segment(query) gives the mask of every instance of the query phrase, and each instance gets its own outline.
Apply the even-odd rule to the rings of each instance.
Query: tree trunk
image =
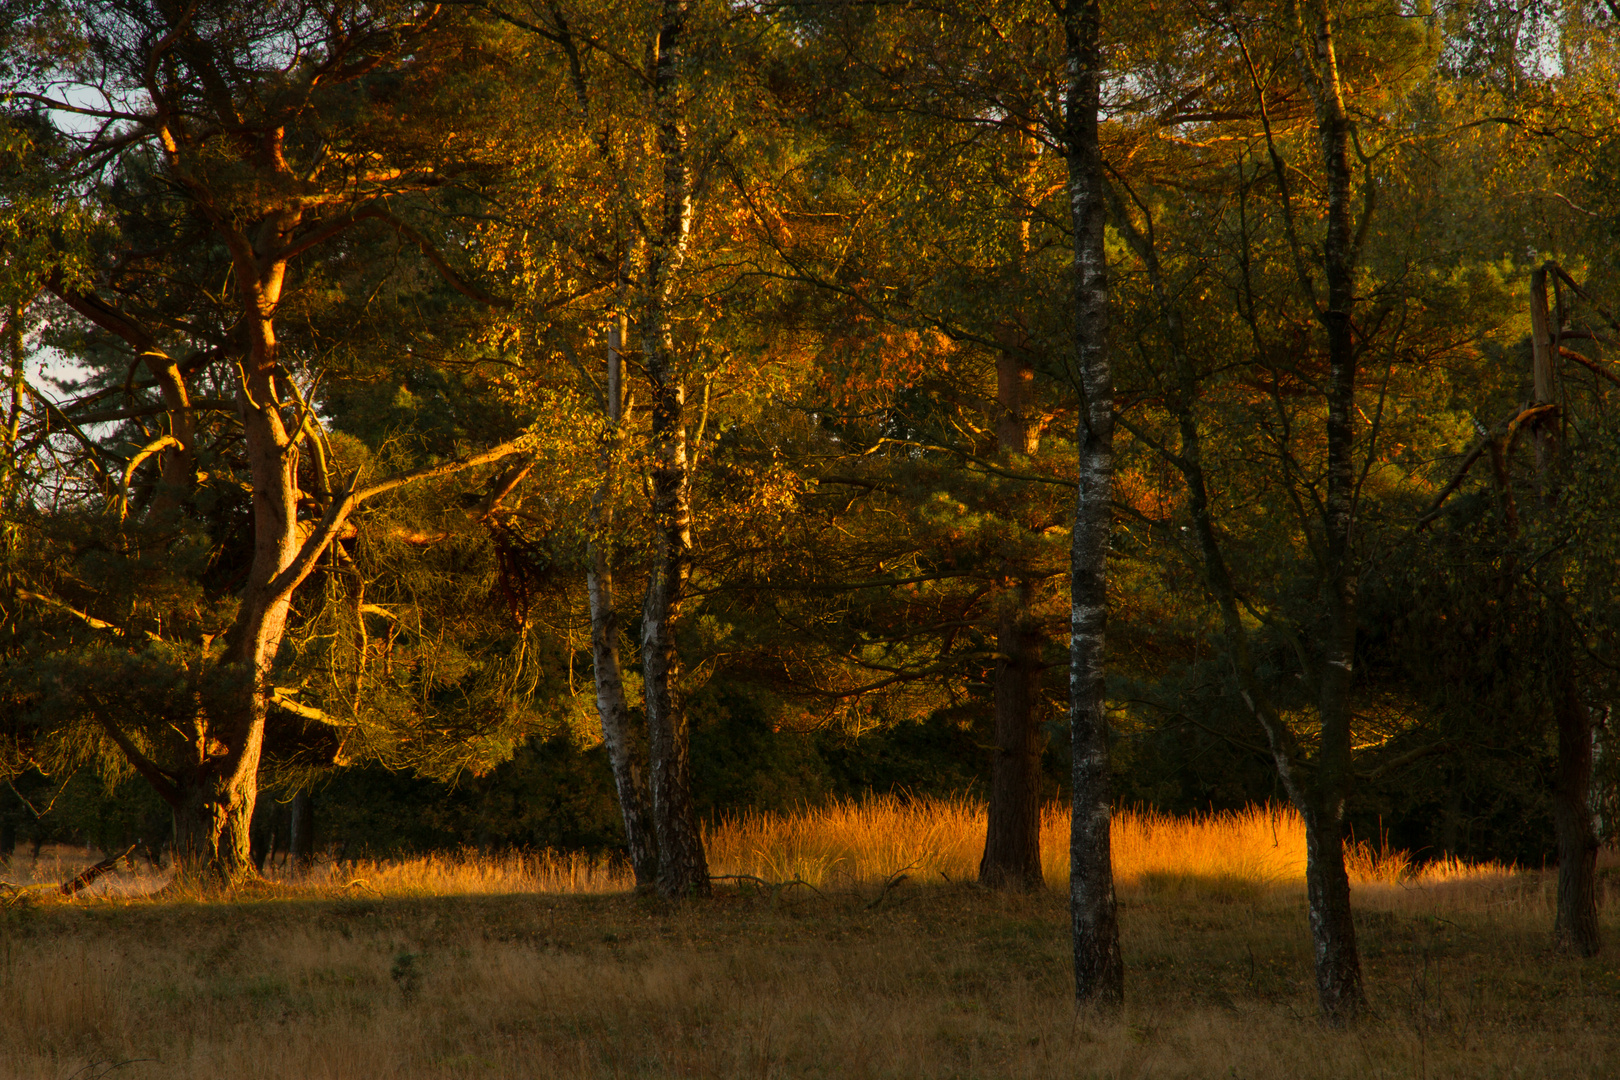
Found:
[[[619,651],[619,626],[615,608],[609,535],[616,462],[616,445],[622,405],[620,353],[623,337],[623,321],[616,318],[610,332],[606,409],[609,427],[600,461],[601,479],[593,501],[594,536],[589,549],[590,568],[587,575],[591,617],[594,674],[598,709],[624,823],[627,846],[638,890],[653,887],[657,881],[658,861],[645,776],[631,736]]]
[[[1555,625],[1549,637],[1549,691],[1558,737],[1558,763],[1553,799],[1558,868],[1555,926],[1555,940],[1559,946],[1585,956],[1596,956],[1601,946],[1596,897],[1596,860],[1599,847],[1591,805],[1591,784],[1594,762],[1591,714],[1580,693],[1574,659],[1577,647],[1571,628],[1554,612]],[[1531,274],[1532,374],[1536,404],[1553,403],[1557,397],[1558,326],[1549,314],[1547,300],[1547,266],[1537,267]],[[1535,428],[1538,485],[1543,503],[1551,508],[1559,497],[1560,438],[1556,424],[1544,421]],[[1561,556],[1555,552],[1547,561],[1547,573],[1552,573]]]
[[[1108,557],[1112,521],[1113,435],[1112,382],[1108,346],[1108,288],[1104,236],[1104,180],[1098,135],[1101,72],[1099,3],[1095,0],[1071,0],[1063,9],[1067,62],[1065,151],[1074,239],[1074,349],[1083,398],[1079,427],[1078,492],[1071,547],[1072,597],[1070,662],[1073,775],[1070,894],[1077,1003],[1112,1010],[1123,1002],[1123,970],[1111,860],[1111,786],[1104,674]]]
[[[173,807],[174,833],[174,867],[176,879],[203,884],[235,884],[254,875],[251,847],[250,829],[256,800],[256,786],[250,773],[247,778],[227,775],[204,778],[182,788]]]
[[[1006,348],[997,355],[997,401],[999,412],[996,427],[998,450],[1003,455],[1020,454],[1028,456],[1038,452],[1040,440],[1040,423],[1032,413],[1034,397],[1034,366],[1028,359]],[[1022,340],[1015,340],[1010,327],[999,337],[1005,337],[1007,346],[1022,345]]]
[[[1558,769],[1553,803],[1558,862],[1555,937],[1559,946],[1587,957],[1598,955],[1601,945],[1597,908],[1596,863],[1599,848],[1590,799],[1593,764],[1593,733],[1590,713],[1577,691],[1568,648],[1555,659],[1554,708],[1558,733]]]
[[[1350,900],[1350,885],[1344,859],[1342,813],[1314,811],[1302,814],[1306,825],[1307,857],[1306,873],[1309,915],[1320,1007],[1327,1021],[1337,1024],[1353,1020],[1366,1008]]]
[[[1315,945],[1320,1004],[1326,1021],[1339,1025],[1356,1021],[1366,1005],[1349,904],[1349,889],[1343,866],[1342,838],[1344,806],[1352,781],[1351,695],[1357,633],[1358,579],[1353,555],[1356,505],[1355,435],[1357,356],[1352,327],[1356,256],[1351,220],[1352,175],[1349,160],[1350,122],[1344,106],[1330,11],[1320,0],[1312,8],[1313,63],[1306,69],[1315,102],[1327,192],[1327,218],[1322,251],[1328,298],[1319,316],[1326,332],[1329,365],[1326,425],[1326,489],[1323,512],[1325,563],[1322,568],[1322,595],[1327,625],[1319,645],[1320,661],[1316,675],[1319,686],[1320,744],[1308,804],[1299,808],[1306,815],[1310,917]]]
[[[690,531],[684,440],[679,421],[680,388],[667,388],[659,397],[675,404],[673,429],[657,422],[655,405],[655,440],[662,425],[665,450],[653,477],[653,509],[657,541],[643,613],[643,669],[651,764],[653,818],[658,844],[658,888],[667,897],[708,893],[707,863],[691,807],[687,719],[678,694],[680,664],[673,626],[689,569]]]
[[[1024,584],[1005,591],[998,619],[998,655],[995,671],[995,753],[990,786],[986,842],[979,870],[980,883],[995,888],[1039,890],[1044,885],[1040,845],[1041,787],[1040,757],[1041,745],[1037,709],[1041,669],[1041,634],[1029,617],[1029,586]]]
[[[659,855],[658,890],[668,898],[708,894],[710,885],[707,863],[691,804],[687,720],[679,694],[680,665],[674,630],[691,563],[690,478],[684,416],[684,386],[675,363],[668,308],[672,285],[686,254],[693,217],[691,172],[684,115],[685,69],[684,33],[687,14],[686,0],[663,0],[651,83],[662,184],[656,230],[648,236],[638,318],[642,334],[644,367],[652,399],[651,450],[651,508],[654,538],[642,624],[645,709],[649,736],[652,810]]]
[[[652,501],[655,541],[642,622],[645,708],[649,733],[653,821],[658,845],[658,890],[667,897],[708,894],[709,884],[706,858],[691,806],[687,720],[678,689],[680,666],[674,626],[689,571],[691,546],[689,488],[683,413],[683,389],[670,381],[666,365],[648,363],[654,397]],[[668,348],[661,340],[655,348]]]
[[[10,813],[0,814],[0,866],[9,866],[11,862],[16,846],[16,820]]]
[[[291,800],[288,850],[294,873],[304,874],[313,866],[314,858],[315,809],[312,794],[307,791],[298,791]]]
[[[979,869],[979,882],[992,888],[1037,889],[1045,886],[1040,851],[1041,746],[1038,713],[1043,638],[1031,615],[1032,589],[1027,581],[1002,589],[997,622],[997,659],[994,670],[995,752],[992,760],[985,846]],[[1016,328],[1007,325],[1000,335],[1004,347],[997,357],[998,448],[1002,457],[1037,452],[1041,428],[1031,415],[1034,369],[1027,358],[1014,351],[1024,343]]]

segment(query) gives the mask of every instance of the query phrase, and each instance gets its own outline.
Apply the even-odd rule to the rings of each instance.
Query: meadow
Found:
[[[1363,843],[1351,852],[1360,941],[1374,1015],[1350,1032],[1325,1031],[1316,1019],[1303,895],[1303,829],[1291,811],[1267,809],[1191,818],[1125,812],[1113,836],[1127,974],[1127,1008],[1115,1020],[1074,1013],[1069,978],[1064,819],[1057,807],[1046,817],[1047,891],[1022,895],[992,894],[973,883],[984,821],[974,802],[877,799],[780,816],[750,815],[719,822],[706,836],[717,883],[714,899],[673,905],[633,893],[619,866],[568,855],[459,856],[321,865],[297,878],[281,872],[227,897],[178,895],[152,867],[121,869],[71,901],[42,890],[14,893],[0,914],[0,1077],[93,1078],[641,1077],[1596,1077],[1620,1075],[1620,965],[1613,902],[1603,908],[1610,953],[1589,961],[1550,948],[1552,876],[1538,869],[1428,863]],[[93,857],[60,848],[0,874],[14,885],[64,880]],[[1614,900],[1616,859],[1609,855],[1604,882]]]

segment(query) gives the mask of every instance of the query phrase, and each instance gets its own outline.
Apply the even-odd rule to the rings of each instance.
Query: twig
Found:
[[[111,856],[87,868],[74,878],[61,884],[60,891],[64,896],[73,896],[87,887],[102,876],[116,869],[117,863],[133,853],[137,845],[132,844],[126,851],[118,855]]]
[[[866,905],[865,910],[873,910],[882,904],[892,890],[909,880],[909,872],[921,865],[919,860],[891,874],[885,883],[878,897]]]
[[[784,882],[772,882],[756,875],[744,874],[731,874],[729,875],[711,875],[710,882],[730,880],[752,882],[771,890],[770,901],[773,906],[778,896],[784,891],[795,886],[801,886],[811,890],[819,896],[825,897],[821,890],[799,876]]]

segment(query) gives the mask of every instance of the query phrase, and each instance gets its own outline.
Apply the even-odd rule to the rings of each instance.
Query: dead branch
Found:
[[[74,878],[60,885],[60,890],[63,895],[71,897],[89,886],[102,876],[116,869],[118,862],[133,853],[137,845],[131,845],[126,851],[118,855],[111,856],[87,868]]]
[[[919,867],[921,862],[913,862],[913,863],[891,874],[886,881],[878,897],[866,905],[865,910],[873,910],[879,907],[887,898],[892,891],[909,880],[909,872]]]

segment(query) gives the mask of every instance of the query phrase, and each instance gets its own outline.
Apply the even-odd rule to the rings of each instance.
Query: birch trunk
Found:
[[[1104,180],[1098,134],[1101,65],[1099,0],[1072,0],[1062,8],[1066,41],[1065,150],[1074,238],[1074,362],[1084,395],[1077,440],[1079,446],[1078,493],[1071,548],[1072,596],[1070,661],[1073,770],[1070,897],[1077,1003],[1113,1010],[1123,1002],[1123,974],[1110,848],[1111,794],[1104,675],[1108,555],[1112,521],[1113,431],[1112,384],[1108,345],[1108,288],[1104,241]]]
[[[601,479],[593,500],[593,537],[588,554],[590,566],[587,576],[591,618],[595,687],[598,709],[624,823],[627,846],[638,890],[656,885],[658,862],[645,779],[631,736],[619,651],[619,625],[616,611],[609,536],[612,522],[612,496],[616,480],[617,440],[621,418],[621,354],[624,322],[616,318],[610,332],[606,405],[608,428],[600,461]]]
[[[690,499],[684,419],[684,389],[672,380],[666,357],[654,359],[668,347],[656,330],[648,339],[648,366],[653,395],[653,435],[652,512],[654,520],[654,547],[642,622],[645,707],[649,732],[653,821],[658,843],[658,890],[668,898],[707,893],[709,884],[706,858],[691,807],[687,719],[678,692],[680,665],[674,627],[690,569],[691,544]]]
[[[1343,1023],[1353,1019],[1366,1008],[1350,899],[1350,888],[1343,850],[1344,821],[1341,804],[1338,813],[1303,812],[1307,835],[1307,896],[1320,1008],[1328,1022]]]
[[[690,571],[692,547],[689,468],[684,406],[685,389],[675,362],[669,307],[672,284],[685,255],[693,217],[691,169],[681,97],[685,90],[684,34],[688,15],[685,0],[663,0],[652,84],[662,176],[661,206],[656,228],[647,239],[640,317],[644,364],[652,400],[651,495],[654,541],[643,615],[642,642],[645,706],[649,734],[652,811],[659,858],[658,891],[669,898],[708,894],[710,884],[706,858],[691,805],[687,718],[679,694],[680,665],[674,628]]]
[[[1355,1021],[1366,1007],[1343,858],[1343,814],[1352,779],[1351,706],[1357,624],[1357,576],[1353,552],[1356,485],[1354,462],[1355,385],[1358,362],[1352,329],[1355,253],[1351,222],[1352,175],[1349,159],[1350,124],[1342,96],[1331,15],[1320,1],[1312,9],[1313,62],[1306,67],[1315,100],[1328,199],[1322,263],[1329,296],[1320,317],[1326,333],[1329,360],[1323,590],[1327,619],[1326,636],[1320,643],[1319,688],[1320,744],[1309,806],[1300,806],[1307,827],[1308,889],[1320,1004],[1325,1018],[1335,1024]]]

